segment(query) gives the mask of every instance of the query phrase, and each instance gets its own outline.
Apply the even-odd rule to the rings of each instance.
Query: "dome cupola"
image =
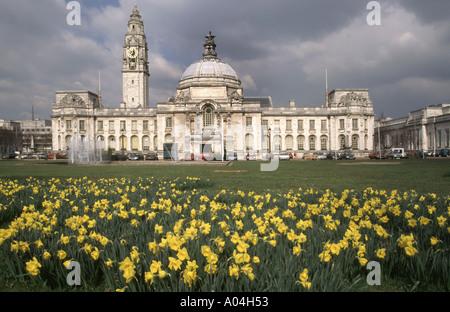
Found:
[[[241,82],[238,77],[238,76],[231,66],[217,57],[216,46],[214,39],[215,37],[209,31],[209,35],[205,36],[206,39],[204,45],[203,58],[196,61],[189,66],[184,72],[181,78],[179,88],[182,88],[192,86],[228,86],[236,88],[241,88]]]

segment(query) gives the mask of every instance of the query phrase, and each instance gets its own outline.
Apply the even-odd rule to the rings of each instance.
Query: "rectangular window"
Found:
[[[339,119],[339,130],[344,130],[345,128],[345,120],[343,119]]]
[[[148,130],[148,120],[144,120],[143,123],[143,130]]]
[[[172,128],[172,118],[170,117],[166,117],[166,128]]]
[[[71,130],[71,124],[72,126],[71,120],[66,120],[66,130]]]
[[[301,130],[302,132],[303,128],[303,120],[298,120],[297,123],[299,124],[297,125],[298,127],[299,132]]]
[[[247,127],[251,127],[252,125],[252,117],[246,117],[246,125]]]
[[[115,121],[111,120],[109,122],[109,131],[114,131],[115,126],[114,128],[114,122]]]
[[[292,130],[292,121],[290,120],[286,120],[286,130]]]
[[[321,120],[321,130],[327,130],[327,121],[325,120]]]
[[[268,126],[268,120],[261,120],[262,130],[262,131],[266,131],[267,132],[269,127]]]
[[[126,121],[122,121],[124,120],[120,121],[120,130],[123,131],[121,130],[126,130]]]
[[[309,125],[310,130],[315,130],[315,120],[310,120]]]
[[[280,129],[280,120],[275,120],[274,123],[274,127],[275,129],[273,130],[279,131]]]
[[[84,120],[80,120],[79,123],[79,129],[80,131],[84,131],[85,129],[85,122]]]
[[[436,147],[441,148],[442,144],[441,145],[442,141],[442,137],[440,129],[437,133],[437,138],[438,136],[437,140],[437,144],[438,146]]]
[[[357,130],[358,128],[358,119],[354,119],[356,118],[352,119],[352,126],[353,130]]]
[[[98,126],[98,131],[103,131],[103,121],[99,120],[98,123],[97,128]]]

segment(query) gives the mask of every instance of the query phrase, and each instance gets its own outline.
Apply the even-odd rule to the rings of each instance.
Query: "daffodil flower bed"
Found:
[[[67,283],[68,265],[72,260],[80,263],[81,287],[102,287],[110,291],[340,291],[353,290],[365,280],[368,273],[366,266],[369,261],[379,261],[382,276],[409,285],[415,285],[416,289],[450,290],[450,225],[450,198],[438,198],[433,194],[420,195],[413,191],[403,193],[370,189],[360,192],[347,190],[339,194],[327,190],[323,191],[301,188],[281,194],[221,191],[217,193],[210,190],[211,181],[188,177],[169,180],[147,178],[125,179],[59,179],[41,180],[30,178],[23,181],[0,179],[0,221],[4,223],[0,233],[0,254],[13,274],[19,278],[29,279],[43,288],[74,289]]]

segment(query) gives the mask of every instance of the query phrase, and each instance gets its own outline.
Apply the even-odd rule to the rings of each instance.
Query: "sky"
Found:
[[[150,106],[154,107],[174,95],[184,70],[192,63],[202,57],[204,37],[211,31],[215,37],[217,56],[229,64],[238,74],[244,89],[244,96],[271,96],[274,106],[288,106],[291,99],[299,106],[312,107],[322,106],[325,101],[326,70],[329,90],[344,88],[367,88],[373,103],[376,118],[385,117],[397,118],[407,116],[408,112],[431,105],[450,102],[450,0],[391,0],[379,1],[379,12],[365,0],[98,0],[80,0],[80,25],[70,25],[66,19],[73,11],[66,0],[1,0],[0,8],[0,119],[11,120],[31,119],[33,108],[35,118],[50,119],[55,92],[61,90],[82,90],[99,91],[99,71],[103,106],[114,108],[119,106],[122,99],[122,79],[121,74],[123,41],[131,11],[136,2],[143,20],[149,49],[150,83]],[[368,16],[379,24],[368,23]]]

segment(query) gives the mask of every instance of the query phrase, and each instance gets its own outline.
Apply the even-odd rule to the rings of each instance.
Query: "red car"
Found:
[[[369,159],[385,159],[385,154],[383,153],[380,154],[379,152],[374,152],[370,154],[369,155]]]

